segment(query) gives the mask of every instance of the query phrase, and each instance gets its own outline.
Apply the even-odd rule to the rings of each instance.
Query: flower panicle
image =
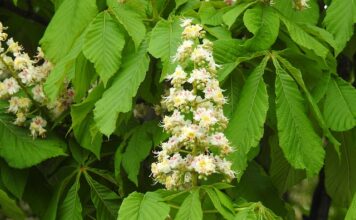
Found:
[[[161,104],[163,109],[167,109],[168,114],[163,117],[162,125],[163,129],[171,135],[169,139],[161,144],[161,151],[156,152],[157,162],[153,163],[151,167],[152,175],[155,181],[164,185],[168,189],[186,189],[195,186],[197,179],[206,179],[212,175],[219,175],[223,177],[223,181],[230,181],[235,177],[235,173],[231,168],[232,163],[225,158],[234,150],[222,131],[227,127],[228,120],[223,113],[223,106],[226,102],[223,92],[216,77],[217,69],[220,67],[215,62],[212,49],[214,44],[205,37],[205,31],[202,25],[198,24],[193,24],[193,19],[183,19],[180,24],[183,28],[182,37],[182,42],[173,58],[173,62],[177,62],[177,66],[174,72],[166,77],[170,83],[171,87],[168,92],[162,99]]]
[[[40,47],[37,48],[37,54],[33,59],[25,52],[23,47],[12,38],[8,38],[8,34],[4,32],[7,29],[0,21],[0,98],[9,102],[8,112],[16,116],[13,124],[20,126],[28,126],[31,134],[34,138],[39,137],[45,137],[47,130],[44,128],[48,125],[46,119],[39,115],[33,115],[37,112],[41,112],[39,108],[44,111],[48,111],[52,119],[56,118],[68,109],[74,98],[74,90],[65,85],[65,90],[55,102],[50,103],[44,92],[43,87],[45,82],[53,68],[53,66],[49,61],[45,59],[44,54]]]

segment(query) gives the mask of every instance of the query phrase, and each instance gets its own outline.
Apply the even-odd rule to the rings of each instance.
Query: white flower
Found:
[[[173,61],[183,61],[188,57],[192,50],[194,43],[192,40],[185,40],[178,48],[176,54],[173,58]]]
[[[31,134],[35,139],[38,136],[44,137],[46,133],[46,129],[43,128],[47,125],[47,121],[40,116],[35,116],[37,117],[33,118],[29,128],[31,132]]]
[[[216,168],[215,161],[213,157],[209,155],[199,155],[195,157],[194,158],[191,164],[191,168],[197,172],[198,173],[204,175],[209,175],[215,172],[216,172]]]
[[[15,79],[15,78],[12,77],[10,78],[5,79],[3,83],[4,83],[6,90],[8,94],[12,95],[16,93],[20,90],[20,86],[19,85]]]
[[[168,159],[165,159],[161,161],[162,162],[157,163],[157,169],[159,173],[167,173],[171,172],[171,167]]]
[[[19,42],[14,42],[13,38],[9,38],[11,39],[8,39],[7,43],[8,47],[8,50],[15,54],[18,53],[22,50],[22,47],[17,43]]]
[[[18,112],[16,115],[16,120],[15,118],[14,124],[19,126],[23,125],[26,120],[26,116],[25,113],[21,112]]]
[[[205,62],[209,63],[212,58],[212,56],[211,52],[207,50],[200,46],[198,46],[198,47],[194,49],[191,55],[191,60],[195,63],[199,64],[200,63]]]
[[[17,55],[14,60],[14,65],[13,63],[15,70],[22,70],[26,68],[27,68],[32,65],[32,62],[28,55],[29,54],[24,53],[22,54],[17,54]]]
[[[184,71],[180,65],[178,65],[175,70],[174,73],[168,76],[167,79],[172,80],[172,84],[179,84],[179,85],[184,83],[186,81],[187,77],[187,73],[185,72]]]
[[[184,162],[180,154],[179,153],[175,153],[172,157],[170,157],[169,161],[170,167],[172,170],[176,169],[181,165],[184,163]]]
[[[10,112],[16,114],[18,112],[19,108],[19,98],[15,96],[13,98],[12,96],[10,100],[9,101],[9,105],[8,112]]]
[[[201,38],[203,36],[204,32],[203,31],[203,27],[199,24],[195,24],[197,25],[189,25],[184,28],[182,35],[184,39],[194,39]]]
[[[191,19],[181,19],[181,25],[179,26],[184,27],[190,26],[193,20]]]
[[[199,121],[199,125],[206,128],[212,125],[213,125],[219,121],[214,117],[214,113],[213,110],[204,108],[198,108],[194,113],[194,120]]]
[[[33,98],[36,101],[42,103],[45,101],[46,97],[43,91],[43,86],[41,84],[37,84],[36,86],[32,88]]]
[[[26,84],[26,85],[31,83],[33,79],[33,74],[31,70],[32,69],[23,69],[22,72],[21,71],[18,75],[21,80],[22,83]]]

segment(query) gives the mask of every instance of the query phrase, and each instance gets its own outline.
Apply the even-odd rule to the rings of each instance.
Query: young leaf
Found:
[[[337,47],[335,54],[338,55],[342,51],[346,44],[354,33],[354,24],[356,21],[356,1],[354,0],[347,1],[341,0],[333,0],[329,6],[326,11],[326,15],[323,22],[326,27],[326,30],[333,34],[335,38]]]
[[[91,189],[91,198],[94,205],[96,209],[96,214],[97,220],[116,220],[117,216],[117,212],[119,207],[119,196],[108,188],[92,179],[86,172],[85,176],[88,183]]]
[[[108,81],[116,72],[119,68],[121,63],[121,53],[124,47],[125,43],[125,37],[122,30],[107,11],[104,11],[97,15],[90,25],[86,34],[83,47],[83,53],[90,61],[94,63],[95,68],[105,85],[106,85]]]
[[[144,79],[149,66],[149,59],[146,52],[147,48],[147,43],[145,40],[141,45],[137,52],[132,52],[124,57],[122,66],[113,81],[112,85],[104,93],[102,98],[95,104],[94,115],[95,122],[102,133],[108,136],[114,132],[119,113],[122,113],[130,111],[132,107],[132,99],[136,94],[140,84]]]
[[[175,220],[202,220],[203,218],[203,213],[199,196],[199,191],[200,190],[196,189],[191,191],[189,195],[186,197],[178,211]]]
[[[4,191],[0,189],[0,204],[2,212],[8,217],[9,217],[14,220],[25,220],[26,217],[24,212],[17,206],[16,202],[9,197],[8,196]]]
[[[182,26],[181,28],[179,19],[175,18],[172,20],[167,20],[169,21],[163,20],[159,21],[153,29],[152,32],[148,50],[153,56],[162,60],[163,64],[163,70],[160,81],[161,81],[170,73],[174,71],[175,66],[172,62],[172,58],[175,54],[181,40]]]
[[[327,123],[330,128],[335,131],[343,131],[348,130],[356,126],[356,89],[351,85],[339,77],[332,77],[330,81],[326,92],[326,96],[324,104],[324,116]]]
[[[235,220],[247,219],[256,220],[282,220],[282,218],[278,216],[269,209],[264,206],[263,205],[262,203],[258,202],[256,203],[251,203],[245,204],[241,207],[239,207],[236,215],[234,219]]]
[[[146,29],[141,16],[131,7],[124,3],[120,3],[119,1],[113,0],[109,0],[108,4],[113,13],[114,17],[124,26],[126,30],[133,40],[135,44],[136,49],[137,48],[141,45],[140,44],[145,37],[146,33]]]
[[[50,23],[47,28],[45,33],[41,41],[42,48],[45,52],[47,58],[56,63],[68,54],[74,43],[77,37],[82,33],[85,28],[95,16],[98,12],[95,0],[65,0],[56,12]]]
[[[226,132],[227,136],[233,145],[241,149],[244,153],[248,153],[251,147],[255,147],[259,142],[263,135],[264,127],[264,123],[266,119],[268,107],[268,96],[266,86],[263,79],[264,70],[267,64],[268,57],[265,57],[262,61],[248,77],[242,90],[237,107],[232,117]]]
[[[356,132],[356,128],[346,132],[341,132],[337,134],[337,138],[341,141],[342,144],[340,148],[341,155],[336,154],[334,150],[328,145],[326,153],[325,170],[325,182],[326,190],[328,194],[332,199],[334,204],[337,205],[346,207],[350,204],[352,200],[352,196],[356,193],[356,159],[355,161],[356,153],[355,142]]]
[[[245,25],[250,32],[254,34],[254,37],[246,41],[245,46],[252,50],[256,51],[269,49],[273,45],[276,40],[278,36],[279,30],[279,17],[271,7],[267,6],[257,5],[256,7],[247,10],[244,14],[243,20]]]
[[[82,205],[79,196],[78,192],[80,187],[80,172],[77,176],[76,180],[72,186],[67,193],[66,197],[61,205],[59,213],[59,219],[62,220],[69,220],[67,219],[75,220],[79,220],[83,219],[82,214]]]
[[[277,124],[279,140],[280,145],[286,158],[291,165],[297,169],[306,169],[308,176],[312,176],[318,173],[323,164],[325,153],[323,149],[321,139],[315,132],[305,112],[304,100],[297,86],[292,77],[281,68],[277,60],[273,59],[276,70],[276,80],[275,84]]]
[[[128,174],[128,178],[138,186],[137,174],[138,175],[140,169],[140,165],[143,160],[148,156],[152,147],[152,140],[150,136],[146,133],[151,129],[148,123],[146,123],[138,128],[133,134],[131,138],[128,143],[126,150],[123,154],[122,163],[123,167]]]
[[[163,202],[162,199],[158,193],[150,192],[144,194],[136,192],[132,192],[127,198],[125,198],[122,204],[118,213],[118,219],[133,220],[145,220],[149,219],[160,220],[164,220],[168,217],[170,209],[168,205]]]
[[[0,112],[0,156],[4,158],[11,167],[18,168],[23,168],[30,167],[50,158],[65,155],[63,147],[66,146],[64,142],[58,138],[53,136],[50,136],[45,139],[38,139],[34,140],[29,134],[29,131],[23,129],[13,125],[13,119],[9,117],[8,113]]]

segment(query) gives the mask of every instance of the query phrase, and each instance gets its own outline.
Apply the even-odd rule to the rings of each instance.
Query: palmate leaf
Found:
[[[276,40],[278,36],[279,30],[279,18],[275,11],[271,7],[267,6],[257,5],[256,7],[247,10],[244,14],[243,20],[245,25],[250,32],[254,34],[254,37],[246,41],[245,45],[250,49],[256,51],[269,49],[273,45]]]
[[[80,172],[77,176],[76,180],[67,193],[66,197],[61,205],[59,212],[59,219],[62,220],[69,220],[67,219],[75,220],[79,220],[83,219],[82,214],[82,205],[79,196],[78,192],[80,187]]]
[[[0,201],[1,211],[8,217],[14,220],[25,220],[26,217],[24,212],[17,206],[16,202],[9,197],[4,191],[0,189]]]
[[[125,37],[123,32],[119,25],[115,21],[107,11],[104,11],[97,15],[90,25],[87,33],[84,40],[83,51],[84,55],[94,64],[96,70],[103,81],[105,86],[108,81],[114,74],[119,69],[121,62],[121,53],[124,47],[125,43]]]
[[[122,204],[118,213],[118,220],[124,219],[127,220],[146,220],[150,219],[159,220],[164,220],[168,217],[170,209],[168,205],[163,202],[162,199],[158,193],[150,192],[144,194],[136,192],[132,192],[127,198],[125,198]],[[187,220],[189,219],[184,219]]]
[[[143,19],[140,15],[140,14],[135,11],[133,7],[131,7],[127,4],[114,0],[109,0],[108,3],[109,7],[112,9],[114,17],[124,26],[126,30],[133,40],[135,44],[135,46],[137,49],[144,38],[145,38],[146,30],[145,26],[142,19]]]
[[[326,96],[324,104],[324,116],[328,126],[335,131],[343,131],[348,130],[356,126],[356,89],[350,84],[339,77],[332,77],[330,81],[326,92]]]
[[[234,213],[235,215],[234,210],[231,203],[228,205],[228,201],[226,201],[226,198],[221,196],[219,197],[217,192],[221,192],[219,191],[217,191],[212,188],[208,187],[206,187],[205,190],[211,201],[216,210],[226,219],[233,219]],[[228,206],[225,206],[226,205]]]
[[[342,50],[353,34],[354,32],[354,23],[356,23],[356,0],[351,0],[347,1],[341,0],[333,0],[329,6],[326,11],[326,15],[323,22],[327,30],[334,35],[336,42],[337,47],[335,55],[338,55]]]
[[[162,81],[168,74],[173,72],[175,67],[175,63],[172,63],[172,58],[175,54],[180,43],[181,39],[182,27],[180,26],[180,22],[178,18],[174,18],[168,21],[164,20],[159,21],[153,29],[152,32],[148,50],[153,56],[162,60],[163,64],[163,70],[160,80]]]
[[[140,84],[144,80],[149,64],[149,59],[146,52],[147,48],[147,41],[144,41],[141,45],[137,52],[132,52],[124,57],[122,66],[113,81],[112,85],[104,93],[102,98],[95,104],[94,115],[95,122],[102,133],[108,136],[113,133],[116,127],[116,123],[119,113],[122,113],[130,111],[132,107],[132,99],[136,94]]]
[[[25,168],[30,167],[50,158],[60,156],[66,155],[63,148],[66,144],[60,139],[51,135],[45,139],[33,139],[30,135],[29,131],[19,127],[13,125],[13,118],[8,115],[8,113],[0,112],[0,156],[3,157],[10,166],[16,168]]]
[[[95,16],[98,12],[95,0],[65,0],[59,7],[47,28],[45,33],[43,37],[40,42],[45,53],[47,58],[56,63],[68,54],[74,43],[77,37],[82,33],[85,28]]]
[[[278,216],[269,209],[265,207],[259,202],[256,203],[250,203],[242,205],[240,205],[242,206],[237,208],[237,213],[234,219],[236,220],[240,220],[244,219],[249,220],[282,220],[282,218]]]
[[[191,191],[189,195],[186,197],[178,211],[175,220],[202,220],[203,218],[203,213],[199,196],[199,191],[200,190],[196,189]]]
[[[318,173],[323,164],[325,153],[323,149],[321,139],[314,131],[311,123],[306,114],[302,96],[296,84],[293,79],[285,70],[281,68],[277,60],[273,59],[276,70],[276,80],[275,84],[276,100],[276,107],[277,123],[279,142],[285,156],[289,163],[296,169],[306,169],[308,176],[312,176]]]
[[[236,109],[232,115],[229,125],[226,131],[227,136],[234,146],[235,146],[240,150],[247,154],[251,147],[256,147],[263,135],[264,127],[264,123],[266,119],[268,107],[268,96],[266,86],[263,80],[264,69],[267,65],[268,57],[265,57],[259,65],[253,71],[247,79],[241,93]]]
[[[340,157],[329,145],[326,152],[325,171],[325,182],[326,190],[328,194],[332,199],[334,204],[339,206],[348,207],[352,200],[354,193],[356,193],[356,159],[355,161],[356,153],[355,141],[356,133],[356,128],[346,132],[341,132],[336,135],[338,139],[341,143],[340,152],[341,152]]]
[[[119,208],[119,196],[111,190],[105,186],[99,183],[94,180],[86,173],[85,172],[85,177],[91,189],[91,199],[96,209],[96,219],[99,220],[115,220],[117,217],[117,212]]]

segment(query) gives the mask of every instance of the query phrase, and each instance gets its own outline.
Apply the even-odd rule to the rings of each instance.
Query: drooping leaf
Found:
[[[75,100],[76,102],[80,102],[84,96],[85,96],[89,89],[92,81],[93,79],[96,75],[94,67],[92,63],[88,60],[85,57],[82,53],[80,53],[77,58],[75,62],[75,73],[72,82],[75,92]]]
[[[327,30],[334,35],[336,42],[337,47],[336,50],[336,56],[342,51],[346,44],[354,33],[354,24],[356,21],[356,1],[354,0],[347,1],[339,0],[333,0],[330,6],[326,9],[326,15],[323,22]]]
[[[269,140],[271,151],[271,163],[269,171],[270,176],[273,183],[278,190],[280,194],[282,194],[306,177],[305,172],[301,170],[294,169],[288,162],[283,154],[283,153],[278,144],[278,136],[271,136]]]
[[[122,163],[123,167],[128,174],[128,178],[138,186],[137,174],[138,175],[140,169],[140,165],[143,160],[148,156],[152,147],[152,140],[148,133],[151,128],[153,124],[147,123],[135,130],[135,131],[129,141],[126,150],[123,154]]]
[[[330,81],[326,92],[326,96],[324,104],[324,116],[327,123],[330,128],[335,131],[345,131],[350,129],[356,126],[356,89],[351,85],[339,77],[332,77]]]
[[[133,7],[131,7],[127,4],[114,0],[111,0],[107,2],[110,8],[111,8],[116,19],[124,26],[126,30],[133,40],[135,44],[136,49],[137,48],[141,45],[140,44],[144,38],[146,33],[146,29],[142,18],[139,13],[137,13]]]
[[[277,126],[278,130],[279,142],[285,156],[289,163],[296,169],[306,169],[308,176],[312,176],[318,173],[323,164],[325,153],[322,147],[322,142],[320,137],[315,132],[310,121],[307,117],[305,110],[304,101],[302,96],[296,84],[293,79],[285,70],[281,68],[278,62],[274,59],[273,61],[276,69],[276,81],[275,81]]]
[[[27,181],[28,175],[28,170],[23,169],[25,170],[14,169],[8,166],[4,163],[1,163],[1,169],[0,167],[1,180],[2,182],[9,191],[19,199],[22,198],[23,192],[24,192]]]
[[[82,214],[82,206],[78,192],[80,187],[80,174],[78,174],[76,180],[67,193],[66,197],[61,205],[59,212],[59,219],[61,220],[65,220],[69,219],[74,220],[79,220],[83,219]]]
[[[245,25],[250,32],[255,36],[245,42],[245,46],[252,50],[256,51],[269,49],[273,45],[276,40],[278,36],[279,30],[279,18],[275,11],[271,7],[267,6],[258,5],[255,7],[247,10],[244,14],[243,20]]]
[[[59,7],[47,28],[45,33],[41,41],[42,48],[43,48],[47,58],[56,63],[60,60],[66,56],[73,46],[76,39],[95,16],[98,12],[97,11],[96,0],[65,0]]]
[[[224,218],[230,220],[228,219],[233,219],[233,217],[235,213],[223,206],[223,205],[220,200],[219,196],[217,195],[216,191],[215,191],[211,188],[207,187],[206,189],[205,187],[205,191],[209,197],[212,203],[215,208]]]
[[[124,57],[122,66],[113,81],[112,85],[104,93],[102,98],[95,104],[94,115],[95,122],[102,133],[108,136],[114,132],[119,113],[124,113],[130,111],[132,107],[132,99],[136,94],[139,86],[144,79],[149,65],[149,59],[146,52],[147,48],[147,43],[145,40],[141,45],[137,52],[132,52]]]
[[[9,197],[4,191],[0,189],[0,201],[1,211],[8,217],[14,220],[25,220],[26,216],[24,212],[17,206],[16,202]]]
[[[103,81],[105,86],[108,81],[116,72],[119,68],[121,63],[121,53],[124,47],[125,43],[125,38],[122,30],[108,12],[104,11],[97,15],[90,25],[86,34],[83,47],[83,52],[86,57],[94,64],[96,70]]]
[[[328,194],[332,199],[334,204],[345,207],[348,207],[352,200],[354,193],[356,193],[356,160],[354,159],[356,156],[355,138],[356,132],[356,128],[346,132],[341,132],[336,134],[339,141],[342,143],[340,149],[341,154],[340,158],[330,146],[327,147],[326,155],[325,170],[325,182],[326,190]]]
[[[51,135],[45,139],[34,139],[30,136],[29,131],[19,127],[13,125],[13,118],[10,117],[8,113],[0,112],[0,156],[4,158],[11,167],[18,168],[23,168],[30,167],[50,158],[60,156],[66,155],[63,148],[66,144],[60,139]]]
[[[199,196],[199,190],[195,189],[197,190],[192,190],[188,196],[186,197],[178,211],[175,220],[202,220],[203,218],[203,213]]]
[[[159,21],[153,29],[152,32],[148,50],[153,56],[162,60],[163,64],[163,70],[161,77],[161,81],[170,73],[174,71],[175,66],[172,62],[172,58],[175,54],[181,40],[182,26],[181,28],[179,19],[175,18],[167,21],[163,20]]]
[[[120,208],[118,215],[118,219],[133,220],[142,220],[151,219],[160,220],[164,220],[168,217],[170,209],[168,205],[163,202],[162,199],[158,193],[150,192],[144,194],[136,192],[132,192],[127,198],[125,198]]]
[[[325,59],[328,55],[329,51],[326,47],[313,37],[302,29],[299,25],[283,17],[280,17],[283,22],[287,28],[288,31],[292,40],[299,45],[307,49],[311,50],[317,55]]]
[[[251,148],[256,146],[263,135],[264,127],[264,123],[266,119],[268,107],[268,96],[266,86],[263,79],[264,70],[267,64],[268,58],[267,56],[254,70],[247,79],[240,95],[236,110],[233,114],[226,132],[227,136],[234,146],[235,146],[240,150],[247,154]]]
[[[85,172],[85,176],[88,183],[91,189],[91,199],[96,209],[96,219],[99,220],[116,220],[117,216],[117,212],[119,208],[119,196],[114,192],[110,190],[110,189],[94,180],[86,173]]]

